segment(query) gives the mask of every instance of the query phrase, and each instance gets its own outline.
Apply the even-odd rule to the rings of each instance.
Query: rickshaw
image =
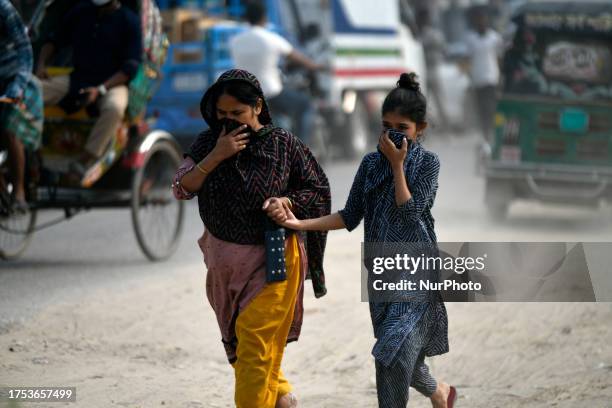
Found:
[[[490,213],[496,217],[504,217],[512,200],[525,198],[548,202],[579,204],[595,206],[612,197],[612,15],[612,0],[587,0],[576,2],[538,0],[525,3],[512,18],[516,28],[512,45],[505,54],[502,65],[503,79],[501,94],[498,99],[492,154],[485,166],[486,182],[485,200]]]
[[[160,13],[153,0],[139,0],[134,2],[122,1],[123,6],[129,7],[141,17],[143,33],[143,61],[137,73],[130,83],[128,108],[122,124],[102,157],[89,168],[80,182],[76,185],[64,176],[70,163],[82,149],[95,119],[85,108],[69,115],[58,107],[45,107],[41,150],[26,155],[26,187],[29,212],[15,212],[5,207],[0,214],[0,258],[13,259],[22,254],[35,231],[71,217],[84,209],[130,207],[133,227],[139,245],[145,256],[152,261],[165,259],[175,251],[182,229],[184,212],[182,203],[174,199],[171,191],[172,177],[181,160],[181,150],[171,133],[154,129],[154,120],[145,117],[146,103],[155,91],[168,45],[162,30]],[[29,28],[31,37],[39,28],[53,26],[76,1],[42,1],[33,13]],[[64,211],[63,217],[37,226],[37,211],[46,209],[60,209]],[[6,153],[0,153],[0,176],[7,180]],[[69,72],[69,67],[49,67],[49,75]],[[0,196],[6,197],[12,187],[7,183],[6,191],[0,192]],[[0,207],[7,205],[6,200],[0,200]],[[25,114],[24,126],[28,125]],[[33,42],[36,51],[36,37]]]

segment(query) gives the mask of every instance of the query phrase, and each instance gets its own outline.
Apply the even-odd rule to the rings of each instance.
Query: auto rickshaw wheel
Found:
[[[147,258],[152,261],[166,260],[176,250],[183,224],[184,212],[183,202],[174,198],[171,187],[174,174],[181,162],[181,155],[170,142],[162,140],[156,142],[146,154],[143,165],[137,170],[132,183],[132,200],[131,205],[133,226],[139,246]]]
[[[514,195],[512,185],[508,182],[504,180],[487,178],[485,186],[485,204],[489,215],[492,219],[499,220],[504,220],[507,216],[509,207]]]

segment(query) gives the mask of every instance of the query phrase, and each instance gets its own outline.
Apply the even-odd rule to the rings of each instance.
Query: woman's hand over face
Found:
[[[224,127],[212,152],[220,162],[233,156],[242,150],[244,150],[248,144],[249,140],[249,133],[239,133],[246,128],[245,124],[226,134]]]

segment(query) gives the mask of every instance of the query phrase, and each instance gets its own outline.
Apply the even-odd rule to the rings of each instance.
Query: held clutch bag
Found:
[[[276,282],[286,280],[285,242],[286,230],[275,223],[266,216],[265,240],[266,262],[266,282]]]

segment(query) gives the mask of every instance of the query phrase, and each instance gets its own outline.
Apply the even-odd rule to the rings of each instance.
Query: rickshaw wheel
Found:
[[[181,162],[181,155],[172,144],[163,140],[155,143],[147,153],[142,167],[138,169],[133,179],[131,207],[133,226],[139,246],[147,258],[152,261],[166,260],[176,250],[182,229],[184,214],[183,202],[175,199],[172,192],[171,187],[174,174]]]
[[[35,228],[37,215],[36,210],[31,210],[23,214],[18,214],[0,215],[0,259],[7,260],[12,260],[18,258],[26,249],[30,242]]]

